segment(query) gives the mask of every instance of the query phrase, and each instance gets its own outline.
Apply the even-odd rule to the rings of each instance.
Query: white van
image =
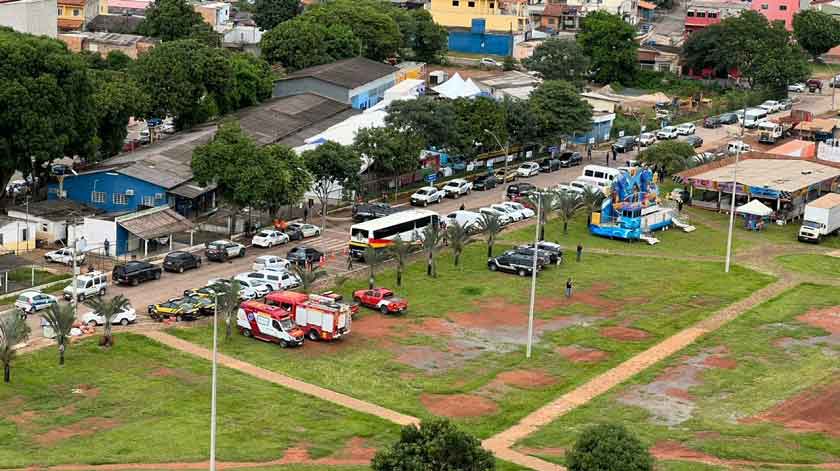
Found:
[[[76,295],[79,302],[83,301],[87,298],[93,296],[103,296],[106,292],[108,284],[106,274],[98,271],[94,271],[77,276],[76,283]],[[73,296],[73,287],[72,282],[63,289],[63,296],[65,300],[71,300]]]
[[[743,125],[747,128],[753,128],[757,127],[759,123],[767,120],[767,110],[760,108],[749,108],[744,114],[744,121]]]
[[[263,271],[251,272],[237,275],[235,279],[241,282],[244,280],[252,280],[267,285],[273,291],[292,289],[300,285],[300,280],[296,275],[286,272]]]
[[[728,144],[727,150],[729,154],[735,154],[740,151],[741,152],[747,152],[751,151],[751,146],[743,141],[737,140],[739,141],[733,141]]]
[[[584,167],[582,176],[579,180],[583,177],[588,177],[584,180],[594,181],[592,179],[603,182],[607,186],[620,175],[620,170],[613,168],[597,165],[588,165]]]
[[[448,225],[457,223],[469,231],[478,230],[480,227],[483,216],[477,212],[462,210],[450,212],[445,218],[445,224]]]
[[[594,188],[600,190],[611,186],[612,180],[607,180],[591,177],[581,176],[571,183],[579,182],[583,184]]]

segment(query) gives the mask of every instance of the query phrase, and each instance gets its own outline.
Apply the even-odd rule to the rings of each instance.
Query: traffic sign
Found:
[[[620,130],[622,131],[619,131],[618,136],[620,137],[624,137],[625,133],[624,130]]]
[[[426,175],[424,179],[429,183],[434,183],[438,178],[437,174],[436,173],[433,173]]]

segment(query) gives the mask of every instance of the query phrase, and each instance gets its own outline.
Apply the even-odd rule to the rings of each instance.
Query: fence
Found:
[[[71,276],[70,270],[64,269],[57,271],[52,267],[48,267],[41,264],[35,264],[31,265],[18,267],[7,271],[0,272],[0,294],[6,294],[60,281],[64,280],[68,280]]]

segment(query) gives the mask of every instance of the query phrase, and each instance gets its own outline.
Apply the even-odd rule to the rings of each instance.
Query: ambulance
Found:
[[[312,294],[307,294],[289,291],[275,291],[266,296],[265,302],[270,305],[278,307],[290,315],[294,321],[305,333],[309,340],[337,340],[351,332],[351,308],[348,304],[339,303],[329,297]]]
[[[278,343],[281,347],[300,346],[304,343],[304,332],[292,319],[289,312],[279,307],[267,305],[256,301],[245,301],[240,306],[237,316],[237,326],[242,334],[246,337],[251,337],[273,343]]]

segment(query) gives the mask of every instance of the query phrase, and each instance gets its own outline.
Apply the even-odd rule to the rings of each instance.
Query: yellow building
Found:
[[[529,21],[526,2],[509,1],[501,3],[497,0],[431,0],[429,11],[436,23],[448,28],[472,28],[474,19],[483,19],[485,23],[485,31],[500,32],[526,32],[529,27]]]
[[[108,14],[108,4],[107,0],[57,0],[57,19],[59,31],[75,31],[82,30],[86,24],[98,15],[104,15]]]
[[[34,221],[29,221],[0,216],[0,252],[14,252],[16,253],[35,249],[36,244],[36,225]]]

